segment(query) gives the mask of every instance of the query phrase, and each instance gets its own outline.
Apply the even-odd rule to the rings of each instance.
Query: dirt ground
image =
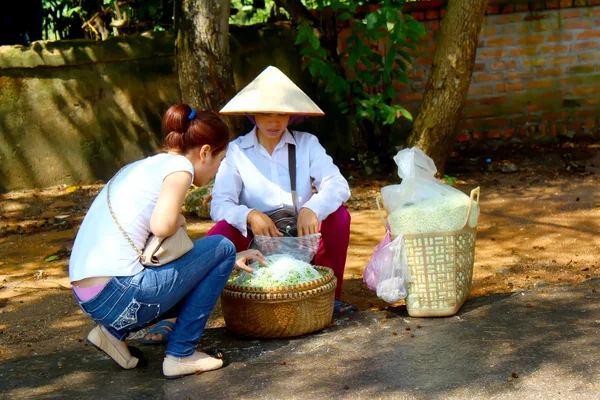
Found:
[[[451,157],[447,174],[457,179],[455,186],[467,193],[477,186],[481,187],[481,214],[478,225],[475,262],[471,297],[510,292],[526,288],[578,283],[600,276],[600,240],[598,236],[600,225],[600,145],[565,143],[541,148],[520,146],[472,153],[466,150]],[[10,192],[0,196],[0,360],[39,355],[86,346],[84,339],[92,324],[78,308],[73,298],[68,278],[68,258],[77,229],[92,200],[103,186],[103,181],[89,184]],[[381,187],[397,180],[390,176],[381,178],[351,178],[352,196],[347,205],[352,215],[351,239],[345,276],[343,299],[361,309],[393,307],[403,307],[402,302],[391,306],[378,299],[362,282],[362,274],[376,244],[383,238],[384,230],[374,200]],[[187,214],[189,233],[194,239],[202,237],[213,223]],[[217,306],[208,327],[222,326],[223,322]],[[356,171],[343,169],[347,176],[357,176]]]

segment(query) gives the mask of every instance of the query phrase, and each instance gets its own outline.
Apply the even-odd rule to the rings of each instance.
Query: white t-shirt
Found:
[[[348,183],[319,142],[316,136],[306,132],[294,131],[293,136],[287,129],[271,155],[258,141],[255,127],[251,132],[232,141],[229,145],[226,156],[219,168],[212,193],[211,216],[214,221],[224,220],[236,228],[245,236],[247,235],[247,217],[252,208],[265,213],[281,207],[293,207],[289,174],[288,143],[296,144],[296,178],[297,186],[296,199],[297,211],[306,206],[314,212],[321,222],[350,198],[350,191]],[[312,187],[313,183],[318,193],[313,194]]]
[[[118,221],[138,249],[143,249],[151,232],[150,227],[150,219],[158,198],[165,177],[174,172],[185,171],[191,173],[190,186],[193,179],[194,170],[192,164],[185,156],[170,154],[159,154],[133,163],[120,172],[111,185],[110,197],[112,208]],[[71,282],[91,277],[104,276],[130,276],[136,274],[144,268],[139,261],[138,255],[118,228],[108,209],[106,185],[95,199],[85,217],[76,237],[70,258],[69,273]]]

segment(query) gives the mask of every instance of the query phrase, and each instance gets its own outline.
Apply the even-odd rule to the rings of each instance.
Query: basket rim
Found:
[[[468,226],[459,230],[447,231],[436,232],[420,233],[402,234],[403,238],[408,239],[420,238],[424,237],[445,236],[450,236],[467,233],[476,233],[478,227],[472,227]],[[395,238],[399,236],[390,232],[392,238]]]
[[[320,286],[330,281],[334,276],[332,268],[321,266],[313,266],[317,271],[327,273],[323,276],[315,280],[306,282],[300,284],[289,286],[265,287],[252,287],[244,286],[228,283],[226,284],[224,289],[229,291],[251,293],[265,293],[269,294],[273,293],[292,292],[305,291],[305,290]]]
[[[310,288],[300,291],[293,291],[281,293],[255,293],[225,289],[222,291],[221,296],[233,299],[240,300],[267,301],[271,302],[274,301],[295,301],[300,300],[327,292],[334,291],[337,284],[337,280],[334,276],[332,279],[316,287]]]

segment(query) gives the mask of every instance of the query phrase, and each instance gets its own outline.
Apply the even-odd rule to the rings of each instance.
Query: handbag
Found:
[[[266,214],[274,223],[278,230],[286,236],[295,237],[298,235],[297,228],[296,197],[296,160],[295,145],[288,142],[288,162],[290,178],[293,209],[286,207],[279,208]]]
[[[160,267],[179,258],[188,252],[193,248],[193,243],[187,234],[186,230],[181,226],[173,235],[165,238],[156,236],[153,234],[150,235],[143,250],[138,249],[119,223],[113,211],[110,200],[110,188],[113,181],[117,176],[125,167],[124,167],[107,183],[107,197],[108,207],[112,217],[121,232],[138,255],[142,265],[149,267]]]

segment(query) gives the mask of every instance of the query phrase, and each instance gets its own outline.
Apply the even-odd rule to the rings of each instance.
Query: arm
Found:
[[[181,213],[181,208],[188,190],[191,184],[191,173],[184,171],[177,171],[165,176],[158,199],[150,220],[150,228],[153,234],[159,237],[168,237],[174,234],[180,226],[185,227],[185,219]]]
[[[245,236],[247,235],[247,221],[248,215],[252,210],[244,205],[240,204],[240,197],[243,186],[243,182],[237,167],[234,162],[235,155],[229,150],[226,157],[222,162],[216,175],[213,189],[210,214],[212,219],[216,222],[224,220],[237,229]]]
[[[304,205],[303,208],[307,208],[314,212],[319,221],[322,221],[339,208],[345,202],[350,198],[350,191],[348,183],[342,175],[330,156],[326,154],[325,150],[320,144],[315,136],[311,135],[308,141],[309,148],[310,170],[310,175],[313,180],[318,193],[314,194]]]

